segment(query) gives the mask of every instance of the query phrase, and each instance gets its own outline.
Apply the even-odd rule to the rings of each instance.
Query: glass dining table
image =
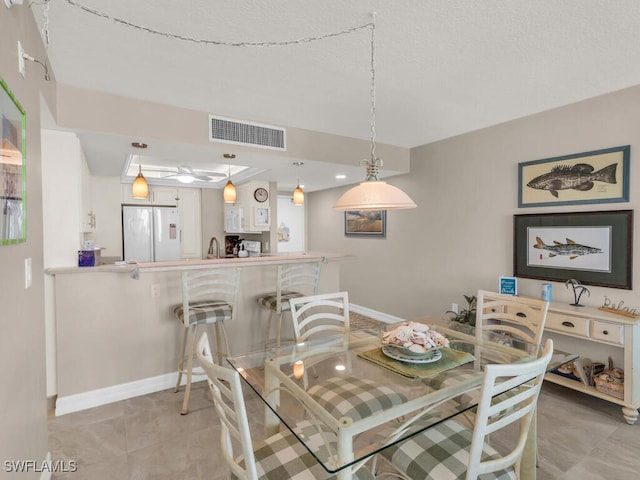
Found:
[[[483,366],[489,363],[513,363],[531,361],[536,355],[533,346],[509,338],[486,334],[476,335],[473,330],[460,331],[457,324],[434,318],[417,320],[444,334],[450,346],[436,350],[432,356],[415,357],[404,355],[381,345],[381,333],[374,330],[356,330],[344,335],[326,337],[312,341],[230,357],[228,361],[265,405],[265,434],[273,434],[283,427],[289,429],[329,474],[335,474],[340,480],[352,478],[352,472],[377,453],[390,446],[476,406],[479,395],[468,395],[481,387]],[[534,420],[521,463],[521,479],[535,480],[536,450],[536,429]],[[408,431],[398,437],[388,436],[398,421],[420,412],[420,428]],[[574,355],[554,351],[549,370],[576,359]]]

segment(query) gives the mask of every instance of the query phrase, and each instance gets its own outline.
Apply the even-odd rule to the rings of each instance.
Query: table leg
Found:
[[[527,437],[520,465],[520,480],[536,480],[536,474],[537,440],[537,409],[535,409]]]
[[[270,365],[265,364],[265,388],[268,393],[266,398],[269,404],[275,406],[279,406],[280,402],[280,382],[276,375],[272,374]],[[266,436],[270,436],[279,432],[279,427],[280,421],[277,415],[265,404],[265,422],[264,427]]]
[[[351,433],[347,433],[342,429],[338,430],[337,449],[338,461],[340,465],[352,461],[354,456],[353,451],[353,437]],[[337,480],[352,480],[352,468],[350,467],[340,471],[336,474]]]

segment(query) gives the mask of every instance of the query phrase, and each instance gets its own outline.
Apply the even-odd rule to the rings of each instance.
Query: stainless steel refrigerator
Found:
[[[125,261],[150,262],[179,260],[181,255],[179,223],[179,215],[177,207],[129,206],[122,206],[123,255]]]

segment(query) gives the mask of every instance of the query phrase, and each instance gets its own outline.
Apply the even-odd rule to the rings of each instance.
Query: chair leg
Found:
[[[216,346],[216,350],[218,359],[218,363],[221,367],[223,365],[223,361],[222,344],[221,331],[224,327],[221,328],[220,322],[215,322],[214,328],[215,330]],[[228,356],[228,351],[224,353]]]
[[[184,363],[186,346],[188,334],[188,330],[189,329],[185,328],[183,334],[183,338],[181,343],[181,347],[180,358],[178,365],[178,375],[176,385],[174,392],[178,392],[179,390],[183,372],[184,372]]]
[[[225,349],[224,356],[229,358],[232,354],[230,346],[228,337],[224,323],[225,322],[220,322],[220,333],[223,335],[224,339],[224,343]]]
[[[267,323],[267,326],[265,338],[265,351],[267,350],[269,343],[271,327],[272,319],[274,312],[275,311],[271,310],[269,316]]]
[[[192,381],[193,359],[195,351],[196,336],[197,330],[197,324],[191,325],[188,330],[189,332],[189,337],[188,342],[189,342],[187,358],[187,372],[186,370],[187,379],[181,414],[182,415],[186,415],[188,412],[188,406]]]
[[[281,339],[282,321],[282,312],[278,313],[277,314],[277,319],[276,340],[276,345],[277,351],[279,351],[281,343]]]

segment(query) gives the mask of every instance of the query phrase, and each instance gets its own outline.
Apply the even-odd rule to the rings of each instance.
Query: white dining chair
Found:
[[[381,458],[394,469],[390,474],[405,479],[444,480],[464,479],[469,480],[503,480],[519,478],[520,463],[533,419],[540,390],[547,367],[553,352],[553,340],[547,340],[542,353],[537,359],[530,362],[510,364],[490,364],[485,367],[477,412],[473,429],[469,429],[453,418],[431,427],[382,451],[376,459],[377,464]],[[511,426],[517,427],[517,436],[511,443],[503,445],[503,453],[499,453],[486,440],[487,435]],[[412,429],[420,428],[420,415],[416,415],[396,430],[388,440],[392,441],[408,433]],[[515,395],[502,395],[515,388]]]
[[[206,331],[198,341],[197,350],[198,360],[207,374],[215,408],[221,423],[221,446],[224,458],[231,471],[232,475],[242,480],[335,479],[335,475],[328,474],[313,456],[288,429],[271,436],[254,445],[251,435],[240,377],[237,371],[213,363]],[[320,436],[320,429],[310,422],[301,422],[294,428],[308,437]],[[363,466],[363,462],[359,462],[352,468],[352,479],[373,480],[371,472]],[[315,443],[320,443],[330,433],[323,430],[323,436]]]
[[[405,396],[382,384],[350,375],[334,376],[320,381],[308,388],[307,375],[309,369],[315,377],[314,365],[308,364],[304,370],[303,387],[320,405],[338,419],[347,417],[355,421],[370,415],[374,412],[387,409],[407,401]],[[342,343],[346,352],[348,348],[350,325],[350,316],[348,291],[293,298],[289,300],[295,340],[298,345],[311,340],[336,343]],[[349,355],[345,361],[346,373],[350,370]]]
[[[348,291],[293,298],[289,299],[295,342],[301,343],[313,338],[326,337],[342,337],[346,343],[350,328]]]
[[[283,313],[290,310],[289,299],[317,294],[321,268],[321,262],[304,263],[282,264],[277,266],[276,279],[276,290],[259,295],[256,299],[260,305],[270,310],[267,326],[265,348],[274,343],[279,348],[281,342]],[[276,336],[270,338],[272,321],[274,316],[276,317]]]
[[[428,380],[429,385],[437,389],[443,388],[466,380],[471,376],[480,375],[481,366],[498,359],[494,350],[490,353],[481,346],[486,343],[511,344],[515,342],[521,342],[527,344],[534,353],[538,353],[541,343],[549,305],[546,301],[532,298],[501,294],[480,289],[477,293],[477,303],[475,329],[475,334],[477,342],[475,370],[462,369],[438,375]],[[459,397],[458,401],[463,405],[469,405],[478,401],[478,391],[473,391]]]
[[[182,273],[182,303],[174,307],[175,316],[182,326],[184,331],[181,345],[181,349],[175,393],[179,391],[183,373],[187,377],[181,415],[187,415],[193,375],[204,375],[204,371],[193,365],[198,327],[204,325],[213,324],[215,331],[216,351],[218,363],[222,363],[224,357],[231,354],[224,322],[232,321],[235,315],[240,276],[238,268],[213,268],[209,269],[186,271]]]
[[[476,323],[476,336],[479,340],[489,332],[495,335],[495,340],[500,342],[500,337],[528,343],[534,347],[536,351],[540,348],[544,326],[546,322],[549,302],[539,299],[502,294],[487,291],[479,290],[477,294]]]

